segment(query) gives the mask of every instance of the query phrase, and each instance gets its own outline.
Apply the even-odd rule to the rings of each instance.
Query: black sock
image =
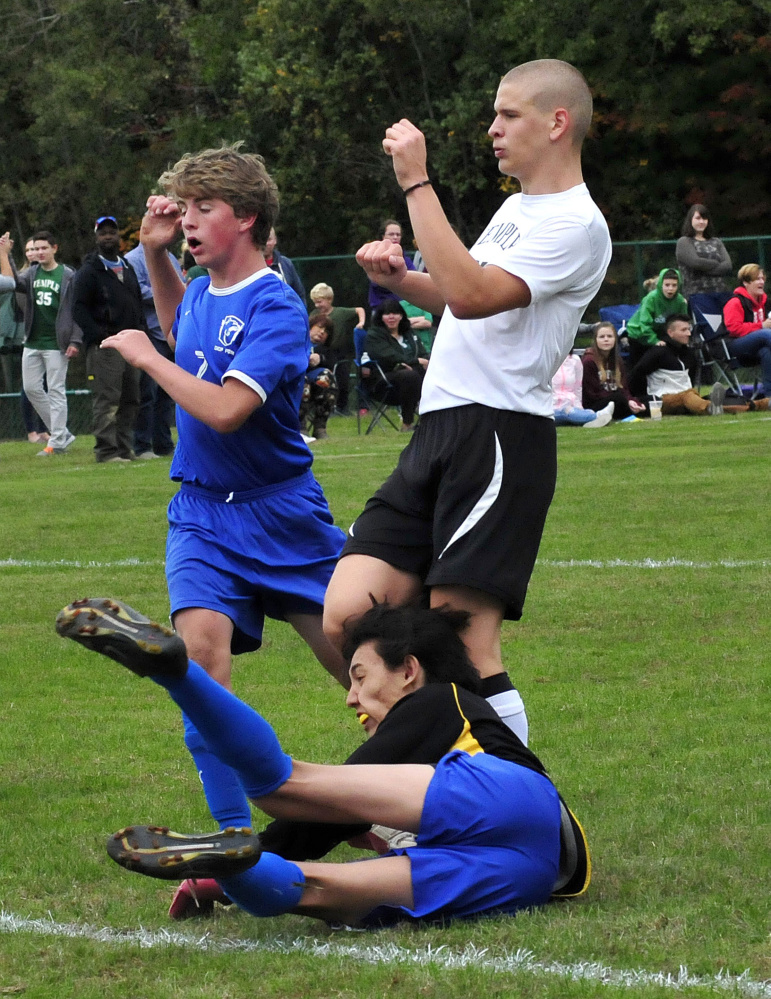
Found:
[[[488,677],[482,678],[481,683],[480,695],[485,698],[490,697],[503,692],[516,689],[510,679],[509,674],[505,671]]]

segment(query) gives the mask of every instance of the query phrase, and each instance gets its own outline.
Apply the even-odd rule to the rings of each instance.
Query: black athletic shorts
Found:
[[[505,618],[519,620],[556,481],[556,433],[553,419],[472,404],[428,413],[422,419],[391,476],[370,500],[351,528],[341,555],[358,554],[371,555],[399,569],[420,575],[428,587],[440,585],[469,586],[497,597],[505,603]]]

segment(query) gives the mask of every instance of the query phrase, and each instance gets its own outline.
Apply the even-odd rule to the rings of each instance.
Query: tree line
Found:
[[[613,0],[552,0],[547,4],[524,0],[359,0],[149,0],[0,0],[2,75],[0,79],[0,225],[20,240],[42,226],[59,234],[64,258],[75,260],[89,251],[94,217],[115,213],[126,226],[137,225],[147,196],[163,169],[184,152],[239,139],[263,155],[281,190],[280,244],[294,256],[348,253],[375,234],[384,216],[406,217],[405,207],[380,144],[385,126],[404,115],[427,132],[431,173],[450,220],[470,242],[514,183],[499,176],[486,133],[498,80],[509,67],[532,58],[565,58],[584,72],[595,96],[595,121],[585,155],[585,177],[617,240],[674,238],[689,204],[706,200],[720,235],[771,232],[771,92],[768,86],[771,27],[770,1],[639,0],[634,4]]]

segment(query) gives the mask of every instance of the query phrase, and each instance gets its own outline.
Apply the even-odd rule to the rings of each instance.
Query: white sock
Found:
[[[517,735],[524,745],[527,745],[528,735],[528,723],[524,705],[518,690],[514,689],[489,696],[485,699],[495,710],[503,722]]]

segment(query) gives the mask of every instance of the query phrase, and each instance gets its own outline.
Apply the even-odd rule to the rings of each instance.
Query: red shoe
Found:
[[[181,883],[174,895],[169,911],[170,918],[178,920],[213,915],[215,901],[226,907],[233,903],[222,890],[217,881],[213,879],[188,879]]]

